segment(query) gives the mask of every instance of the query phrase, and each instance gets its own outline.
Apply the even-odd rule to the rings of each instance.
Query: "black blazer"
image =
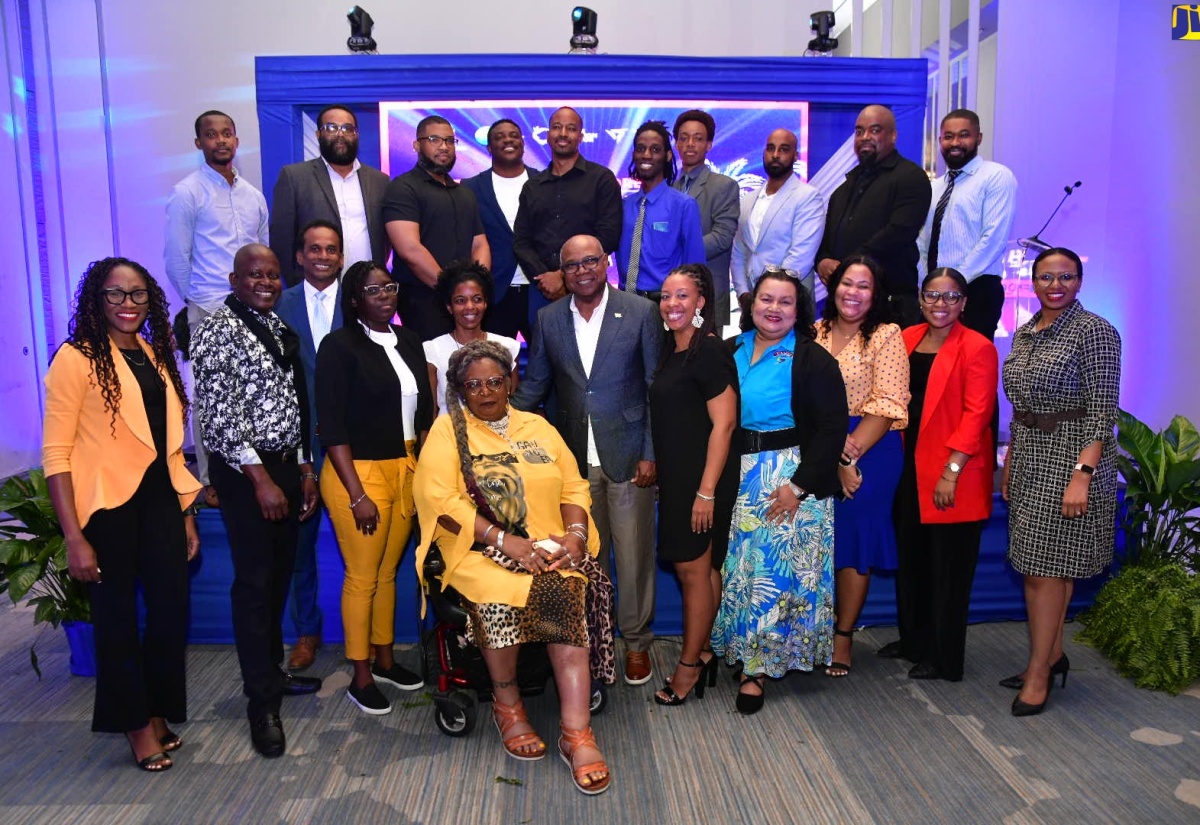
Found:
[[[401,384],[386,354],[381,347],[369,339],[357,321],[351,321],[345,326],[328,334],[323,340],[317,356],[316,375],[316,402],[319,425],[318,435],[324,448],[349,444],[354,460],[384,460],[406,456],[401,419]],[[415,423],[418,438],[431,427],[433,419],[433,397],[421,340],[409,330],[393,325],[392,330],[397,334],[397,350],[417,381],[419,395]]]
[[[792,375],[791,409],[795,427],[798,431],[801,461],[791,481],[818,499],[833,495],[841,489],[837,471],[849,424],[849,415],[844,381],[837,360],[811,338],[798,332],[793,356]],[[742,346],[739,335],[726,340],[732,353]]]

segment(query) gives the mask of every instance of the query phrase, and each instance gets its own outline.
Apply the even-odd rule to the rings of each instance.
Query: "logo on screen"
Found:
[[[1171,23],[1173,40],[1200,40],[1200,5],[1175,5],[1172,9]]]

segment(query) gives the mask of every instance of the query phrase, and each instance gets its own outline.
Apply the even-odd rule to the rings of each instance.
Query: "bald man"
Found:
[[[750,292],[755,281],[768,266],[791,270],[804,283],[811,299],[814,281],[811,275],[824,224],[824,210],[819,191],[803,181],[793,170],[797,155],[797,137],[788,129],[776,129],[768,137],[763,154],[763,166],[768,178],[763,185],[742,198],[740,218],[731,256],[731,282],[740,299]]]
[[[917,237],[925,221],[931,201],[931,184],[923,169],[917,164],[902,157],[895,149],[897,133],[894,115],[885,106],[871,105],[863,109],[856,120],[854,149],[859,162],[830,198],[824,234],[817,256],[817,272],[832,292],[835,286],[829,283],[842,259],[852,254],[866,254],[877,260],[883,268],[884,287],[891,305],[891,319],[905,327],[920,321],[917,296],[919,282]]]

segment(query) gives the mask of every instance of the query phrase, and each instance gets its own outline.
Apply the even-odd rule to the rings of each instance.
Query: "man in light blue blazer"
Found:
[[[816,188],[802,181],[793,170],[798,148],[795,133],[785,129],[777,129],[768,137],[763,157],[763,165],[768,177],[766,183],[742,198],[739,224],[731,257],[731,280],[739,298],[750,292],[755,281],[767,266],[773,266],[793,271],[802,281],[812,301],[814,287],[813,264],[824,230],[825,215],[821,196]]]
[[[608,570],[611,544],[617,582],[617,624],[626,642],[625,682],[642,685],[651,679],[650,648],[656,577],[654,522],[656,469],[651,438],[648,393],[659,360],[663,338],[657,306],[642,296],[613,289],[605,279],[609,260],[596,236],[576,235],[563,244],[560,257],[568,295],[541,309],[531,343],[528,367],[510,403],[518,409],[535,410],[554,389],[557,399],[554,423],[578,461],[580,472],[590,481],[592,512],[600,537],[600,563]]]
[[[343,325],[339,283],[343,260],[341,231],[332,221],[317,219],[305,224],[298,234],[298,246],[293,255],[297,270],[302,274],[304,280],[282,292],[275,311],[297,334],[300,340],[300,355],[308,390],[310,432],[309,441],[312,446],[314,472],[321,473],[324,458],[317,435],[315,372],[317,351],[324,336]],[[288,664],[290,670],[301,671],[312,665],[321,640],[322,615],[317,602],[318,575],[316,549],[323,506],[311,518],[301,522],[289,600],[291,618],[299,636],[290,653]]]

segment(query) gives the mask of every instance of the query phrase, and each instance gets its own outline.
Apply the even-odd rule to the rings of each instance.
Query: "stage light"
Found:
[[[351,35],[346,42],[350,51],[357,53],[375,53],[377,48],[376,42],[371,35],[374,22],[371,16],[359,6],[355,6],[350,9],[347,16],[351,29]]]
[[[832,52],[838,47],[838,39],[830,36],[830,32],[836,24],[834,11],[817,11],[810,16],[810,25],[812,33],[817,36],[809,42],[806,54],[813,54],[817,56],[831,56]]]
[[[572,12],[573,34],[570,40],[570,54],[596,54],[598,39],[596,35],[597,27],[597,12],[585,7],[575,7]]]

